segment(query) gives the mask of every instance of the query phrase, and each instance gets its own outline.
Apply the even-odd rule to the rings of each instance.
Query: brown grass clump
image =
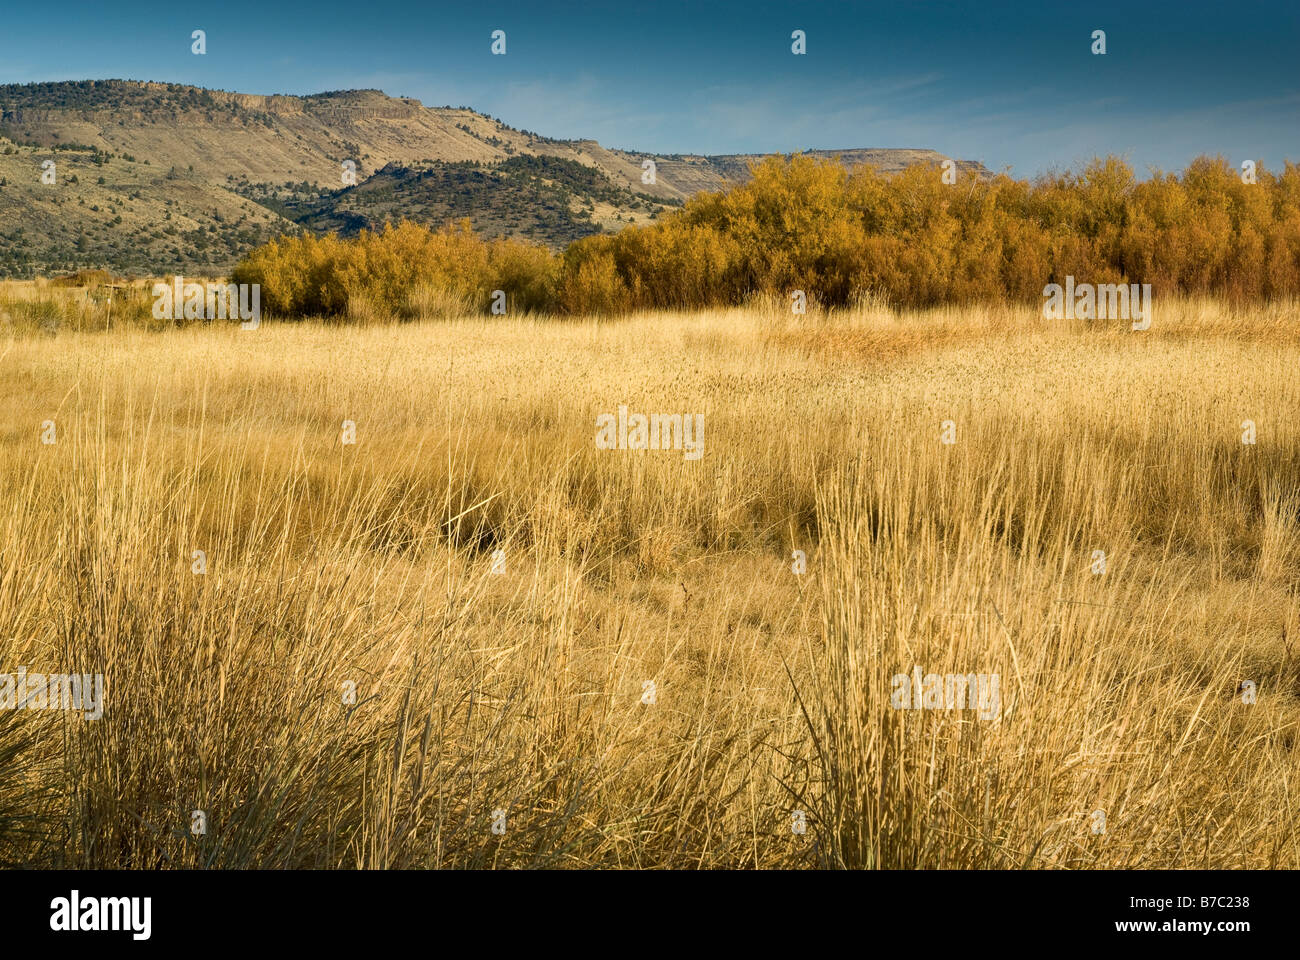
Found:
[[[172,325],[171,321],[156,321],[152,315],[153,298],[147,281],[101,282],[101,278],[91,277],[91,284],[81,287],[55,280],[15,281],[0,281],[0,336],[54,335],[61,331],[98,331],[129,328],[141,330],[155,330]]]

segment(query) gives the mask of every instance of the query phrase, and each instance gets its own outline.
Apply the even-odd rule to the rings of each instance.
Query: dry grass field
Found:
[[[1160,301],[1145,333],[1121,323],[1047,323],[1032,306],[893,312],[877,305],[797,317],[776,305],[603,321],[486,318],[359,327],[265,322],[252,332],[230,323],[165,331],[0,330],[0,671],[103,673],[106,705],[97,721],[65,710],[0,710],[0,864],[85,868],[430,868],[434,867],[895,868],[1300,867],[1300,418],[1300,310],[1293,304],[1237,309],[1207,301]],[[595,418],[624,404],[637,413],[703,413],[703,454],[597,449]],[[893,709],[891,676],[921,672],[999,675],[999,711]]]

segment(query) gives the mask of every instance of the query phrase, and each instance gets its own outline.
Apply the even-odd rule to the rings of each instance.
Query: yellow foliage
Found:
[[[809,300],[835,308],[865,294],[901,307],[1037,300],[1045,286],[1071,276],[1090,283],[1150,283],[1159,296],[1215,294],[1238,302],[1300,295],[1300,169],[1289,163],[1280,176],[1259,168],[1256,183],[1245,183],[1223,158],[1197,158],[1181,176],[1159,173],[1139,183],[1127,163],[1114,157],[1093,160],[1079,173],[1052,174],[1030,182],[999,176],[944,184],[938,167],[918,165],[889,177],[863,165],[849,173],[839,162],[796,155],[754,164],[750,181],[725,193],[700,195],[657,223],[577,240],[559,257],[536,245],[511,240],[483,241],[466,221],[434,231],[406,222],[348,240],[304,236],[281,239],[252,252],[235,272],[236,282],[260,282],[267,312],[291,316],[344,315],[352,301],[382,316],[428,315],[419,303],[462,304],[467,311],[488,312],[492,290],[504,290],[510,310],[610,314],[642,309],[684,309],[744,304],[754,295],[785,298],[802,289]]]

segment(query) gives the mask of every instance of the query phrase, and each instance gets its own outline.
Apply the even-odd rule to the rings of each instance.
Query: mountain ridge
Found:
[[[87,80],[0,86],[0,275],[14,276],[95,266],[124,272],[225,270],[256,242],[314,224],[347,232],[401,217],[408,199],[428,222],[468,210],[476,228],[491,234],[523,236],[558,247],[580,235],[646,222],[702,191],[725,190],[748,179],[748,165],[766,154],[662,154],[605,147],[593,139],[563,140],[520,129],[466,107],[433,106],[373,89],[329,91],[308,95],[250,94],[153,81]],[[949,159],[926,149],[853,148],[803,151],[854,166],[865,162],[884,172]],[[989,176],[977,162],[956,160],[959,176]],[[55,163],[56,184],[40,183],[45,162]],[[644,161],[655,161],[654,183],[641,182]],[[544,216],[520,205],[545,202]],[[476,165],[486,175],[470,177],[464,165]],[[355,184],[347,182],[347,162],[355,165]],[[510,163],[516,157],[539,157],[537,163]],[[593,171],[588,178],[570,164]]]

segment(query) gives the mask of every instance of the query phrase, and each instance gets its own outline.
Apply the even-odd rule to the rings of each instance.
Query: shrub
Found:
[[[1197,158],[1181,176],[1157,172],[1140,184],[1125,161],[1112,157],[1094,160],[1081,170],[1020,182],[1004,175],[945,185],[936,166],[919,164],[889,177],[863,165],[850,172],[835,160],[772,157],[751,167],[752,180],[725,193],[699,195],[652,224],[581,238],[557,257],[539,246],[515,240],[482,241],[465,221],[434,231],[406,222],[351,239],[288,237],[252,251],[235,271],[236,282],[261,282],[267,311],[291,316],[344,314],[364,301],[366,316],[406,317],[489,310],[491,290],[506,290],[510,310],[613,314],[640,309],[684,309],[741,304],[754,295],[787,298],[794,288],[827,307],[843,307],[863,292],[901,307],[1039,299],[1044,286],[1072,275],[1091,283],[1150,283],[1161,295],[1216,294],[1243,301],[1300,295],[1300,168],[1290,163],[1279,176],[1259,169],[1256,184],[1245,184],[1223,158]]]

